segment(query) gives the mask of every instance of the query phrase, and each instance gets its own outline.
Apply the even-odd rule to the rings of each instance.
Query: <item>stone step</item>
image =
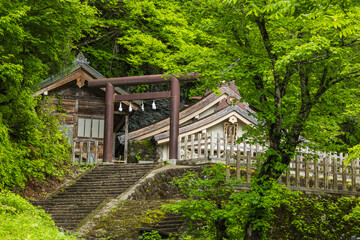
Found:
[[[179,231],[179,228],[156,228],[156,230],[160,232],[161,231],[162,232],[171,233],[175,233]]]
[[[157,228],[166,229],[171,228],[169,229],[174,228],[178,228],[180,225],[178,223],[168,224],[163,224],[162,222],[157,226],[154,227]]]
[[[102,175],[96,176],[92,175],[82,179],[77,182],[81,183],[85,183],[84,182],[88,183],[95,182],[104,182],[121,180],[124,181],[128,181],[128,180],[132,181],[136,180],[141,177],[145,175],[143,174],[134,175],[136,174],[132,175],[118,175],[120,176],[112,175]]]
[[[85,197],[85,198],[89,199],[96,198],[104,198],[116,196],[123,191],[112,191],[105,193],[106,192],[101,192],[101,190],[93,190],[95,191],[85,192],[67,192],[57,196],[56,199],[61,199],[66,198],[68,197],[81,199]]]
[[[100,168],[95,168],[91,174],[97,175],[98,174],[103,175],[104,173],[119,174],[126,174],[143,173],[148,172],[148,171],[153,168],[141,168],[135,169],[137,168],[131,169],[110,169]],[[90,174],[86,174],[85,176],[89,175]]]
[[[127,179],[123,179],[119,178],[117,179],[105,179],[100,181],[100,180],[82,181],[75,185],[73,185],[67,188],[67,189],[72,188],[79,186],[86,186],[89,188],[94,187],[111,186],[111,185],[120,186],[125,185],[132,184],[138,181],[139,178]]]
[[[59,206],[76,205],[80,206],[83,205],[97,205],[103,200],[98,200],[80,201],[76,201],[76,202],[72,200],[63,200],[59,199],[55,201],[52,201],[46,202],[35,206]]]
[[[123,173],[121,174],[128,173],[135,173],[146,172],[154,168],[131,168],[125,169],[107,168],[95,168],[92,174],[112,173]],[[87,173],[86,175],[88,175]]]
[[[72,188],[67,189],[65,190],[67,191],[62,194],[65,195],[72,193],[95,193],[93,192],[100,193],[112,193],[110,192],[116,193],[125,191],[127,189],[132,185],[127,185],[129,186],[121,186],[123,187],[115,186],[99,186],[99,188],[95,188],[95,187],[88,188],[85,186],[79,186]]]
[[[101,164],[96,167],[97,169],[102,168],[111,169],[111,168],[128,169],[135,169],[140,168],[138,169],[145,168],[153,168],[157,166],[157,163],[153,163],[155,164],[128,164],[120,165],[115,164],[111,165],[105,164]]]
[[[66,214],[62,215],[58,214],[51,214],[52,218],[55,222],[62,222],[76,220],[81,220],[87,216],[87,215],[92,212],[87,212],[89,213],[85,213],[79,214],[80,213],[72,214]]]
[[[76,213],[77,214],[87,214],[96,208],[96,206],[94,207],[85,208],[79,209],[66,209],[68,210],[60,209],[51,209],[51,216],[52,215],[62,215],[60,214],[67,215],[72,215]],[[50,212],[49,210],[45,210],[46,212],[48,211]]]
[[[103,178],[87,179],[78,183],[80,185],[90,185],[88,186],[95,185],[114,184],[118,184],[119,185],[129,183],[133,183],[137,181],[142,177],[140,175],[139,177],[135,177],[130,179],[122,178],[111,178],[105,179]],[[99,179],[104,179],[100,181]],[[75,185],[71,185],[70,187],[71,187]]]
[[[65,214],[63,215],[51,214],[52,218],[55,222],[64,221],[62,220],[66,221],[71,220],[71,221],[76,220],[81,220],[87,216],[90,212],[86,213],[80,214],[79,213],[73,214]]]
[[[163,220],[162,222],[161,220],[161,224],[162,226],[169,225],[175,225],[184,224],[184,221],[178,220]]]
[[[97,166],[74,183],[47,201],[34,202],[33,204],[45,209],[46,212],[52,214],[53,219],[58,226],[70,230],[74,229],[78,223],[94,210],[103,201],[108,198],[115,198],[125,191],[145,175],[149,171],[155,168],[157,164],[149,165],[107,165],[106,164]]]
[[[104,187],[120,187],[122,188],[126,186],[132,185],[138,181],[123,181],[119,180],[117,181],[108,181],[100,182],[84,183],[80,183],[76,185],[72,185],[72,186],[65,189],[63,190],[66,191],[67,189],[80,188],[90,188],[88,189],[95,188],[100,189]]]

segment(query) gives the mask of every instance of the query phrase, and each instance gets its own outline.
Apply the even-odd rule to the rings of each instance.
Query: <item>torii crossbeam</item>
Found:
[[[151,75],[128,77],[111,78],[103,79],[99,79],[88,81],[88,87],[106,87],[106,94],[105,99],[106,103],[105,110],[105,121],[104,144],[104,162],[111,162],[112,158],[113,138],[112,139],[114,116],[114,102],[120,101],[143,100],[166,98],[171,98],[170,123],[170,144],[169,159],[172,160],[177,158],[177,150],[179,130],[180,90],[180,82],[187,81],[198,81],[198,73],[190,73],[188,74],[177,77],[173,75]],[[157,84],[160,83],[171,83],[171,91],[147,93],[120,95],[115,96],[114,87],[117,86],[126,86],[150,84]]]

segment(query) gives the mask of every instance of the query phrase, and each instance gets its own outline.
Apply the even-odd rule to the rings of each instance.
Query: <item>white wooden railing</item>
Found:
[[[349,192],[355,195],[360,194],[359,184],[360,182],[360,162],[359,157],[350,163],[346,163],[346,155],[339,153],[312,152],[308,149],[299,149],[297,154],[291,162],[289,166],[289,171],[280,178],[279,182],[288,186],[294,189],[306,191],[318,191],[336,193],[340,193]],[[220,134],[213,135],[203,134],[197,134],[183,137],[179,137],[178,150],[178,164],[194,164],[217,163],[222,162],[227,165],[234,166],[235,173],[237,178],[244,177],[249,184],[251,176],[256,169],[259,161],[259,157],[267,148],[259,145],[250,145],[243,142],[237,143],[232,140],[228,142],[227,137]]]

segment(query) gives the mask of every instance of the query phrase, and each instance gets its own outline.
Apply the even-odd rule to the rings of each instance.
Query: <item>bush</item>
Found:
[[[356,198],[314,195],[306,195],[299,192],[293,192],[284,186],[274,183],[269,190],[264,191],[253,186],[252,191],[235,191],[233,185],[242,183],[234,179],[225,181],[225,172],[226,166],[222,165],[217,166],[204,169],[200,176],[196,173],[190,172],[173,181],[180,187],[183,194],[187,195],[187,200],[179,201],[174,204],[164,206],[166,210],[179,214],[186,218],[190,230],[182,236],[198,239],[244,239],[248,222],[252,223],[252,229],[260,232],[262,239],[336,239],[350,239],[352,235],[358,235],[360,231],[360,201]]]
[[[44,211],[33,206],[28,202],[26,200],[15,194],[7,191],[0,192],[0,239],[9,240],[7,239],[16,240],[28,239],[31,240],[42,240],[40,239],[49,240],[74,240],[78,238],[72,235],[72,236],[58,230],[54,223],[51,219],[50,215],[46,214]]]
[[[66,172],[70,157],[70,146],[64,135],[60,130],[60,126],[57,117],[52,114],[54,107],[49,102],[31,98],[26,101],[24,96],[24,104],[27,103],[25,107],[19,106],[14,106],[20,114],[7,113],[12,116],[7,122],[3,115],[0,111],[0,189],[14,189],[14,187],[25,187],[25,182],[34,180],[41,181],[47,178],[56,179],[61,178]]]

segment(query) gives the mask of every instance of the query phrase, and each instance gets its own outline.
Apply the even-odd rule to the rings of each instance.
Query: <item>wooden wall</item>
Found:
[[[77,125],[79,117],[87,118],[104,119],[105,103],[105,95],[103,91],[99,89],[91,89],[86,87],[80,88],[75,84],[68,84],[59,89],[54,90],[49,92],[49,96],[53,96],[53,104],[58,105],[57,110],[62,110],[64,112],[58,111],[55,113],[58,114],[64,113],[66,115],[61,118],[63,124],[73,126],[73,139],[76,140],[78,139],[77,134]]]

